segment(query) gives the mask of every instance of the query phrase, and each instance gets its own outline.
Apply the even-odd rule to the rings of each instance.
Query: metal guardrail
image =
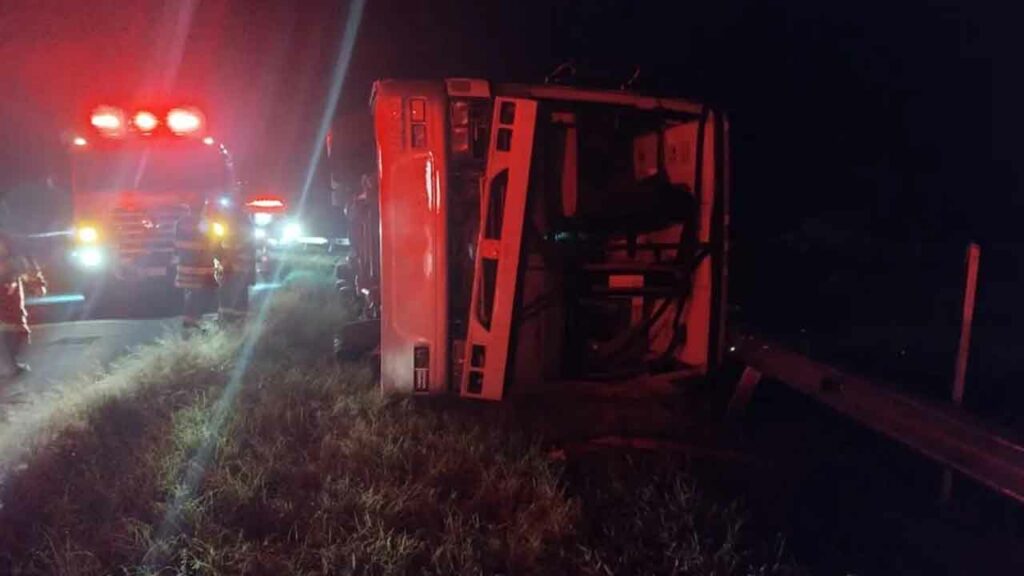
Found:
[[[750,398],[752,389],[763,376],[777,380],[864,426],[880,433],[947,467],[953,469],[1003,495],[1024,504],[1024,443],[1006,433],[977,420],[953,406],[945,406],[919,399],[863,377],[844,372],[791,351],[776,343],[751,336],[734,334],[731,340],[730,353],[748,368],[737,389],[734,403],[742,403]]]

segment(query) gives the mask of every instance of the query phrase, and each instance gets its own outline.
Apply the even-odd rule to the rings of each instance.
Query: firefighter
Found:
[[[253,225],[248,215],[237,202],[225,199],[226,205],[222,204],[218,213],[218,219],[221,224],[218,248],[216,259],[219,289],[218,318],[222,324],[236,324],[244,320],[248,312],[249,302],[249,287],[253,284],[255,277],[255,259],[256,251]]]
[[[19,361],[19,356],[26,345],[30,343],[30,333],[27,311],[25,305],[25,295],[26,291],[33,295],[45,295],[47,286],[45,279],[35,261],[21,253],[7,234],[0,233],[0,322],[2,326],[4,345],[11,375],[16,376],[32,370],[28,364]]]
[[[210,224],[206,216],[207,210],[205,205],[202,209],[193,208],[177,222],[175,229],[175,246],[177,261],[175,286],[184,290],[183,328],[186,332],[200,328],[200,321],[202,314],[212,301],[218,287],[215,276],[214,257],[214,242],[211,237]]]

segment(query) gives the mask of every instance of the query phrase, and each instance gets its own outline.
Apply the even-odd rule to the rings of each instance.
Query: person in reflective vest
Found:
[[[210,304],[216,293],[218,285],[215,277],[214,256],[215,245],[211,236],[210,225],[205,217],[206,208],[199,214],[194,210],[178,220],[175,229],[175,245],[177,264],[175,286],[184,290],[183,327],[187,330],[199,327],[201,316]]]
[[[217,255],[218,280],[220,285],[218,315],[220,322],[229,324],[240,322],[247,316],[249,304],[249,288],[254,283],[256,249],[253,225],[248,216],[237,203],[230,203],[227,207],[223,208],[218,216],[223,225]]]
[[[31,332],[28,323],[28,316],[25,304],[25,292],[35,295],[45,295],[47,286],[45,279],[35,261],[22,254],[8,234],[0,233],[0,320],[2,324],[3,342],[8,363],[9,375],[16,375],[30,371],[30,366],[26,363],[19,361],[19,355],[30,341]]]

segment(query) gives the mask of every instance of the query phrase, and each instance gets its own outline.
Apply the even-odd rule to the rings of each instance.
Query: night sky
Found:
[[[572,59],[587,80],[616,87],[640,65],[639,88],[702,99],[726,108],[733,115],[738,216],[742,224],[745,205],[783,231],[798,225],[809,215],[841,212],[858,226],[865,220],[885,234],[1013,236],[1019,219],[1020,149],[1015,127],[1021,127],[1018,36],[1010,19],[965,2],[838,3],[811,1],[638,2],[619,0],[509,2],[368,0],[340,107],[354,112],[365,108],[370,82],[377,77],[481,76],[501,80],[539,81],[559,63]],[[134,1],[4,0],[0,5],[0,71],[5,89],[0,94],[0,168],[5,188],[61,169],[59,138],[96,100],[130,101],[162,94],[204,103],[216,130],[233,146],[251,182],[294,188],[312,145],[348,9],[347,3],[273,0]]]

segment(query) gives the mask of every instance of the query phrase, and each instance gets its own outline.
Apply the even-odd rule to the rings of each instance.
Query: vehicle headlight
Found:
[[[93,247],[86,247],[78,250],[74,253],[80,265],[87,268],[96,268],[102,265],[104,260],[103,252],[99,248]]]
[[[220,222],[213,222],[211,226],[211,233],[215,236],[221,238],[227,235],[227,229],[226,225]]]
[[[290,222],[283,227],[281,238],[282,242],[293,242],[300,238],[303,234],[302,226],[297,222]]]
[[[78,242],[85,244],[95,244],[99,238],[99,233],[96,227],[92,226],[80,226],[75,231],[75,237]]]

